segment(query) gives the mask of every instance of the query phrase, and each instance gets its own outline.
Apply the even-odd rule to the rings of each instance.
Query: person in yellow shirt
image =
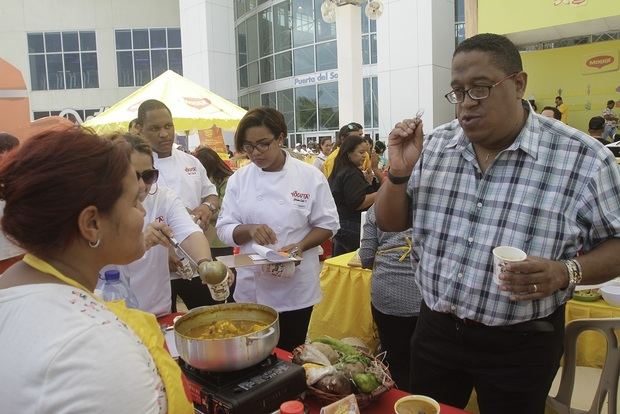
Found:
[[[355,136],[364,137],[363,126],[355,122],[351,122],[340,128],[336,141],[335,147],[326,159],[323,165],[323,172],[327,179],[329,178],[333,170],[335,159],[339,151],[339,149],[345,139],[350,136]],[[370,168],[371,164],[370,156],[366,154],[363,162],[362,169],[367,170]]]
[[[556,108],[560,111],[561,115],[561,121],[566,124],[567,124],[568,112],[568,108],[567,104],[563,103],[563,100],[561,96],[557,96],[555,99]]]

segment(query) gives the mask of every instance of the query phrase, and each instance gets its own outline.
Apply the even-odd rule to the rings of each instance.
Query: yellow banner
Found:
[[[583,60],[581,74],[591,74],[614,71],[618,70],[618,50],[606,50],[585,56]]]

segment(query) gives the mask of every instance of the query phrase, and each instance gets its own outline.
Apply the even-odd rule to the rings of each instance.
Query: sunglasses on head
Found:
[[[142,179],[145,184],[146,185],[150,185],[154,184],[157,180],[158,179],[159,171],[156,169],[149,169],[141,172],[136,172],[137,178],[138,180]]]
[[[351,123],[347,125],[347,129],[351,131],[358,131],[364,128],[359,124],[355,123]]]

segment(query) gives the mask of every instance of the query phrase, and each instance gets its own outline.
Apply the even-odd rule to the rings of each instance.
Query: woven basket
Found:
[[[371,393],[356,393],[355,396],[359,407],[363,408],[367,406],[382,394],[393,388],[395,384],[387,367],[381,360],[374,356],[362,351],[359,351],[364,355],[378,364],[385,374],[384,377],[383,383]],[[335,394],[326,392],[310,385],[308,388],[308,392],[322,402],[329,404],[337,401],[347,396],[349,394]],[[293,351],[294,356],[298,355],[301,351],[301,347],[297,347]]]

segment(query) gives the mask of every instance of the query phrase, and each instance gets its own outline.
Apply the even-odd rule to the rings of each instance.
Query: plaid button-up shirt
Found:
[[[490,325],[507,325],[547,316],[570,298],[571,291],[561,290],[544,299],[515,302],[493,282],[493,248],[504,244],[524,250],[529,255],[555,260],[574,258],[579,251],[588,251],[607,239],[620,236],[620,170],[612,153],[591,137],[560,122],[548,119],[530,112],[524,127],[512,145],[498,154],[495,160],[484,173],[480,170],[473,148],[456,120],[437,128],[427,137],[422,157],[415,167],[407,189],[411,202],[413,221],[413,258],[418,264],[416,276],[426,304],[435,311],[444,312]]]

